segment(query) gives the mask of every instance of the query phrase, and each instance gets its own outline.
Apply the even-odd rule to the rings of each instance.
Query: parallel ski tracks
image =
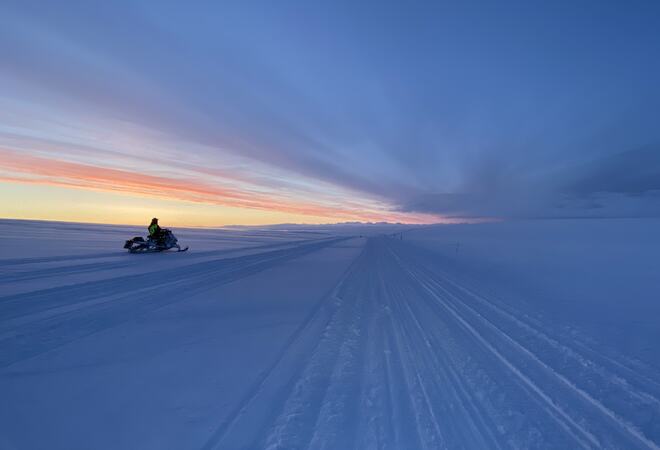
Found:
[[[304,360],[300,362],[301,354],[296,355],[298,349],[302,351],[309,346],[309,337],[322,333],[326,336],[337,316],[341,302],[340,294],[345,283],[354,273],[355,267],[362,259],[363,250],[361,255],[356,258],[329,293],[319,300],[315,306],[286,342],[273,361],[257,378],[250,388],[234,408],[213,432],[203,446],[202,450],[209,450],[219,448],[224,448],[226,438],[237,428],[240,421],[248,415],[251,408],[262,408],[262,405],[257,405],[259,398],[263,395],[269,382],[273,383],[273,378],[282,377],[278,372],[288,372],[290,379],[284,382],[284,398],[276,392],[275,399],[280,398],[283,405],[291,396],[287,391],[291,390],[298,374],[304,370]],[[322,339],[318,341],[312,340],[313,347],[312,354],[318,354]],[[268,409],[273,409],[273,405],[268,405]],[[249,440],[253,442],[254,435]]]
[[[384,237],[367,239],[364,248],[331,290],[318,300],[229,411],[220,417],[200,444],[202,450],[232,448],[298,449],[501,448],[643,448],[660,450],[660,427],[651,422],[660,415],[660,377],[655,369],[631,358],[610,353],[578,335],[565,339],[540,317],[533,317],[492,295],[484,293],[468,281],[450,276],[405,243]],[[198,262],[161,273],[121,277],[122,283],[103,280],[0,298],[0,349],[12,347],[12,353],[0,352],[0,366],[6,366],[60,346],[73,339],[125,322],[127,313],[134,315],[186,299],[190,294],[233,281],[340,242],[340,238],[306,242],[244,256]],[[161,302],[163,289],[185,292]],[[160,276],[166,280],[163,286],[151,287]]]
[[[372,238],[333,291],[318,305],[239,404],[207,440],[202,450],[226,448],[308,449],[355,448],[518,448],[541,447],[585,448],[659,448],[655,437],[649,436],[633,412],[638,406],[651,414],[659,414],[656,381],[651,371],[634,371],[633,361],[606,356],[581,341],[564,343],[536,321],[432,267],[403,244],[384,238]],[[633,403],[622,409],[606,399],[609,394]]]
[[[175,257],[173,252],[158,253],[157,255],[137,254],[131,254],[125,251],[116,251],[118,252],[92,254],[10,259],[0,259],[0,283],[22,282],[38,279],[78,275],[88,273],[126,269],[139,269],[146,266],[151,260],[146,258],[178,258],[182,256]],[[210,258],[216,260],[220,257],[225,258],[237,253],[253,254],[257,252],[262,253],[266,250],[296,246],[326,241],[328,238],[281,242],[217,250],[206,250],[190,252],[185,256],[186,261],[202,260]],[[81,261],[96,260],[93,262],[83,262]],[[53,264],[58,264],[54,267],[47,267]],[[27,271],[24,266],[28,266]]]
[[[10,296],[0,297],[0,367],[4,367],[59,347],[69,342],[116,326],[137,315],[184,300],[193,294],[246,277],[285,261],[299,257],[345,240],[347,238],[335,238],[294,245],[282,249],[236,257],[199,262],[162,271],[82,283]]]
[[[636,377],[637,383],[628,382],[621,373],[617,374],[609,372],[583,355],[540,330],[509,311],[498,306],[496,302],[484,297],[444,276],[435,275],[427,268],[402,258],[390,249],[393,256],[416,284],[422,287],[441,308],[444,315],[452,317],[477,342],[497,359],[544,403],[547,411],[577,443],[586,448],[596,448],[611,446],[614,439],[616,447],[622,443],[628,448],[636,447],[658,449],[658,444],[647,436],[631,421],[609,407],[587,390],[605,389],[614,390],[618,397],[634,397],[640,401],[639,406],[654,409],[658,415],[658,399],[649,393],[656,383],[646,383],[647,390],[639,390],[632,386],[641,384],[646,377]],[[534,337],[548,345],[555,351],[561,352],[561,356],[578,360],[585,373],[578,374],[580,378],[573,380],[544,361],[548,354],[535,352],[503,328],[502,319],[510,322]],[[616,362],[603,357],[615,366],[630,371],[622,362]],[[549,390],[549,380],[562,386],[560,391],[554,386]],[[465,294],[477,300],[478,304],[471,304]],[[493,321],[493,314],[497,314],[499,323]],[[486,311],[491,313],[490,318],[485,316]],[[546,373],[539,375],[538,368]],[[576,398],[583,404],[577,405]],[[577,385],[583,383],[584,387]]]

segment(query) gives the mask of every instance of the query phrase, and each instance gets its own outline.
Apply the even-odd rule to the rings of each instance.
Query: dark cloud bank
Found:
[[[477,182],[465,188],[466,192],[429,194],[419,195],[406,200],[401,205],[401,210],[436,213],[461,218],[488,217],[517,218],[596,218],[619,217],[660,217],[660,146],[650,146],[643,148],[619,153],[601,158],[537,178],[529,179],[512,172],[505,174],[500,182],[481,184]]]

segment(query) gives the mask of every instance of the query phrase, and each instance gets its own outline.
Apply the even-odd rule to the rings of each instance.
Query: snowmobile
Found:
[[[125,242],[124,247],[126,249],[131,253],[147,253],[164,251],[176,248],[178,252],[188,251],[188,247],[182,248],[178,243],[177,239],[169,229],[162,229],[161,234],[158,238],[148,237],[146,240],[140,236],[130,239]]]

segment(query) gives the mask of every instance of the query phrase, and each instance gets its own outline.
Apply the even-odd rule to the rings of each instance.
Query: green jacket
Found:
[[[149,234],[151,236],[153,236],[159,233],[160,232],[160,228],[159,225],[154,223],[155,224],[151,224],[148,228]]]

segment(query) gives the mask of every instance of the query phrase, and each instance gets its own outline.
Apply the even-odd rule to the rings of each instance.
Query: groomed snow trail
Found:
[[[660,417],[660,388],[656,372],[624,357],[614,360],[584,342],[554,337],[550,328],[448,277],[406,243],[385,237],[369,238],[362,253],[336,287],[292,339],[272,367],[257,382],[235,410],[221,422],[203,448],[331,449],[470,448],[657,448],[660,437],[655,419]]]
[[[281,249],[265,251],[237,257],[213,258],[183,266],[178,265],[169,269],[70,284],[64,286],[7,296],[0,298],[0,311],[2,318],[0,325],[0,367],[6,367],[27,358],[43,353],[90,334],[101,331],[122,323],[129,317],[184,300],[197,292],[209,290],[216,286],[226,284],[262,271],[281,263],[324,248],[341,241],[346,238],[330,238],[298,243],[292,243]],[[68,272],[78,273],[78,266],[68,267]],[[56,268],[61,275],[67,268]],[[15,277],[10,276],[0,277],[13,281]],[[149,261],[141,261],[143,266],[148,265]]]
[[[30,406],[15,399],[0,406],[0,448],[37,448],[40,427],[55,448],[344,449],[569,448],[660,449],[660,374],[651,366],[601,348],[592,338],[556,335],[557,327],[480,290],[475,283],[449,276],[433,256],[404,241],[384,236],[365,238],[327,237],[262,245],[248,249],[191,253],[179,261],[160,259],[157,272],[142,267],[150,260],[104,254],[0,260],[0,281],[18,292],[0,296],[0,379],[22,391],[29,393],[41,382],[52,400],[39,398],[41,409],[74,408],[71,414],[80,414],[100,382],[113,393],[101,397],[85,420],[109,435],[122,435],[117,442],[59,432],[63,422],[76,429],[76,421],[54,416],[47,422],[31,423]],[[329,270],[324,264],[329,254],[344,257],[320,292],[298,276],[302,266],[310,272]],[[136,419],[127,405],[138,405],[161,400],[164,406],[144,411],[162,411],[163,416]],[[251,298],[283,298],[299,296],[304,301],[286,306]],[[56,279],[51,288],[29,288],[30,281]],[[130,353],[124,338],[135,344],[135,355],[113,354],[115,345]],[[121,384],[103,372],[103,366],[112,367]],[[159,429],[160,436],[141,435],[145,429]],[[58,392],[72,380],[71,394]],[[88,354],[98,350],[100,363]],[[22,434],[18,429],[33,430],[35,435]],[[112,416],[112,426],[101,422]]]

